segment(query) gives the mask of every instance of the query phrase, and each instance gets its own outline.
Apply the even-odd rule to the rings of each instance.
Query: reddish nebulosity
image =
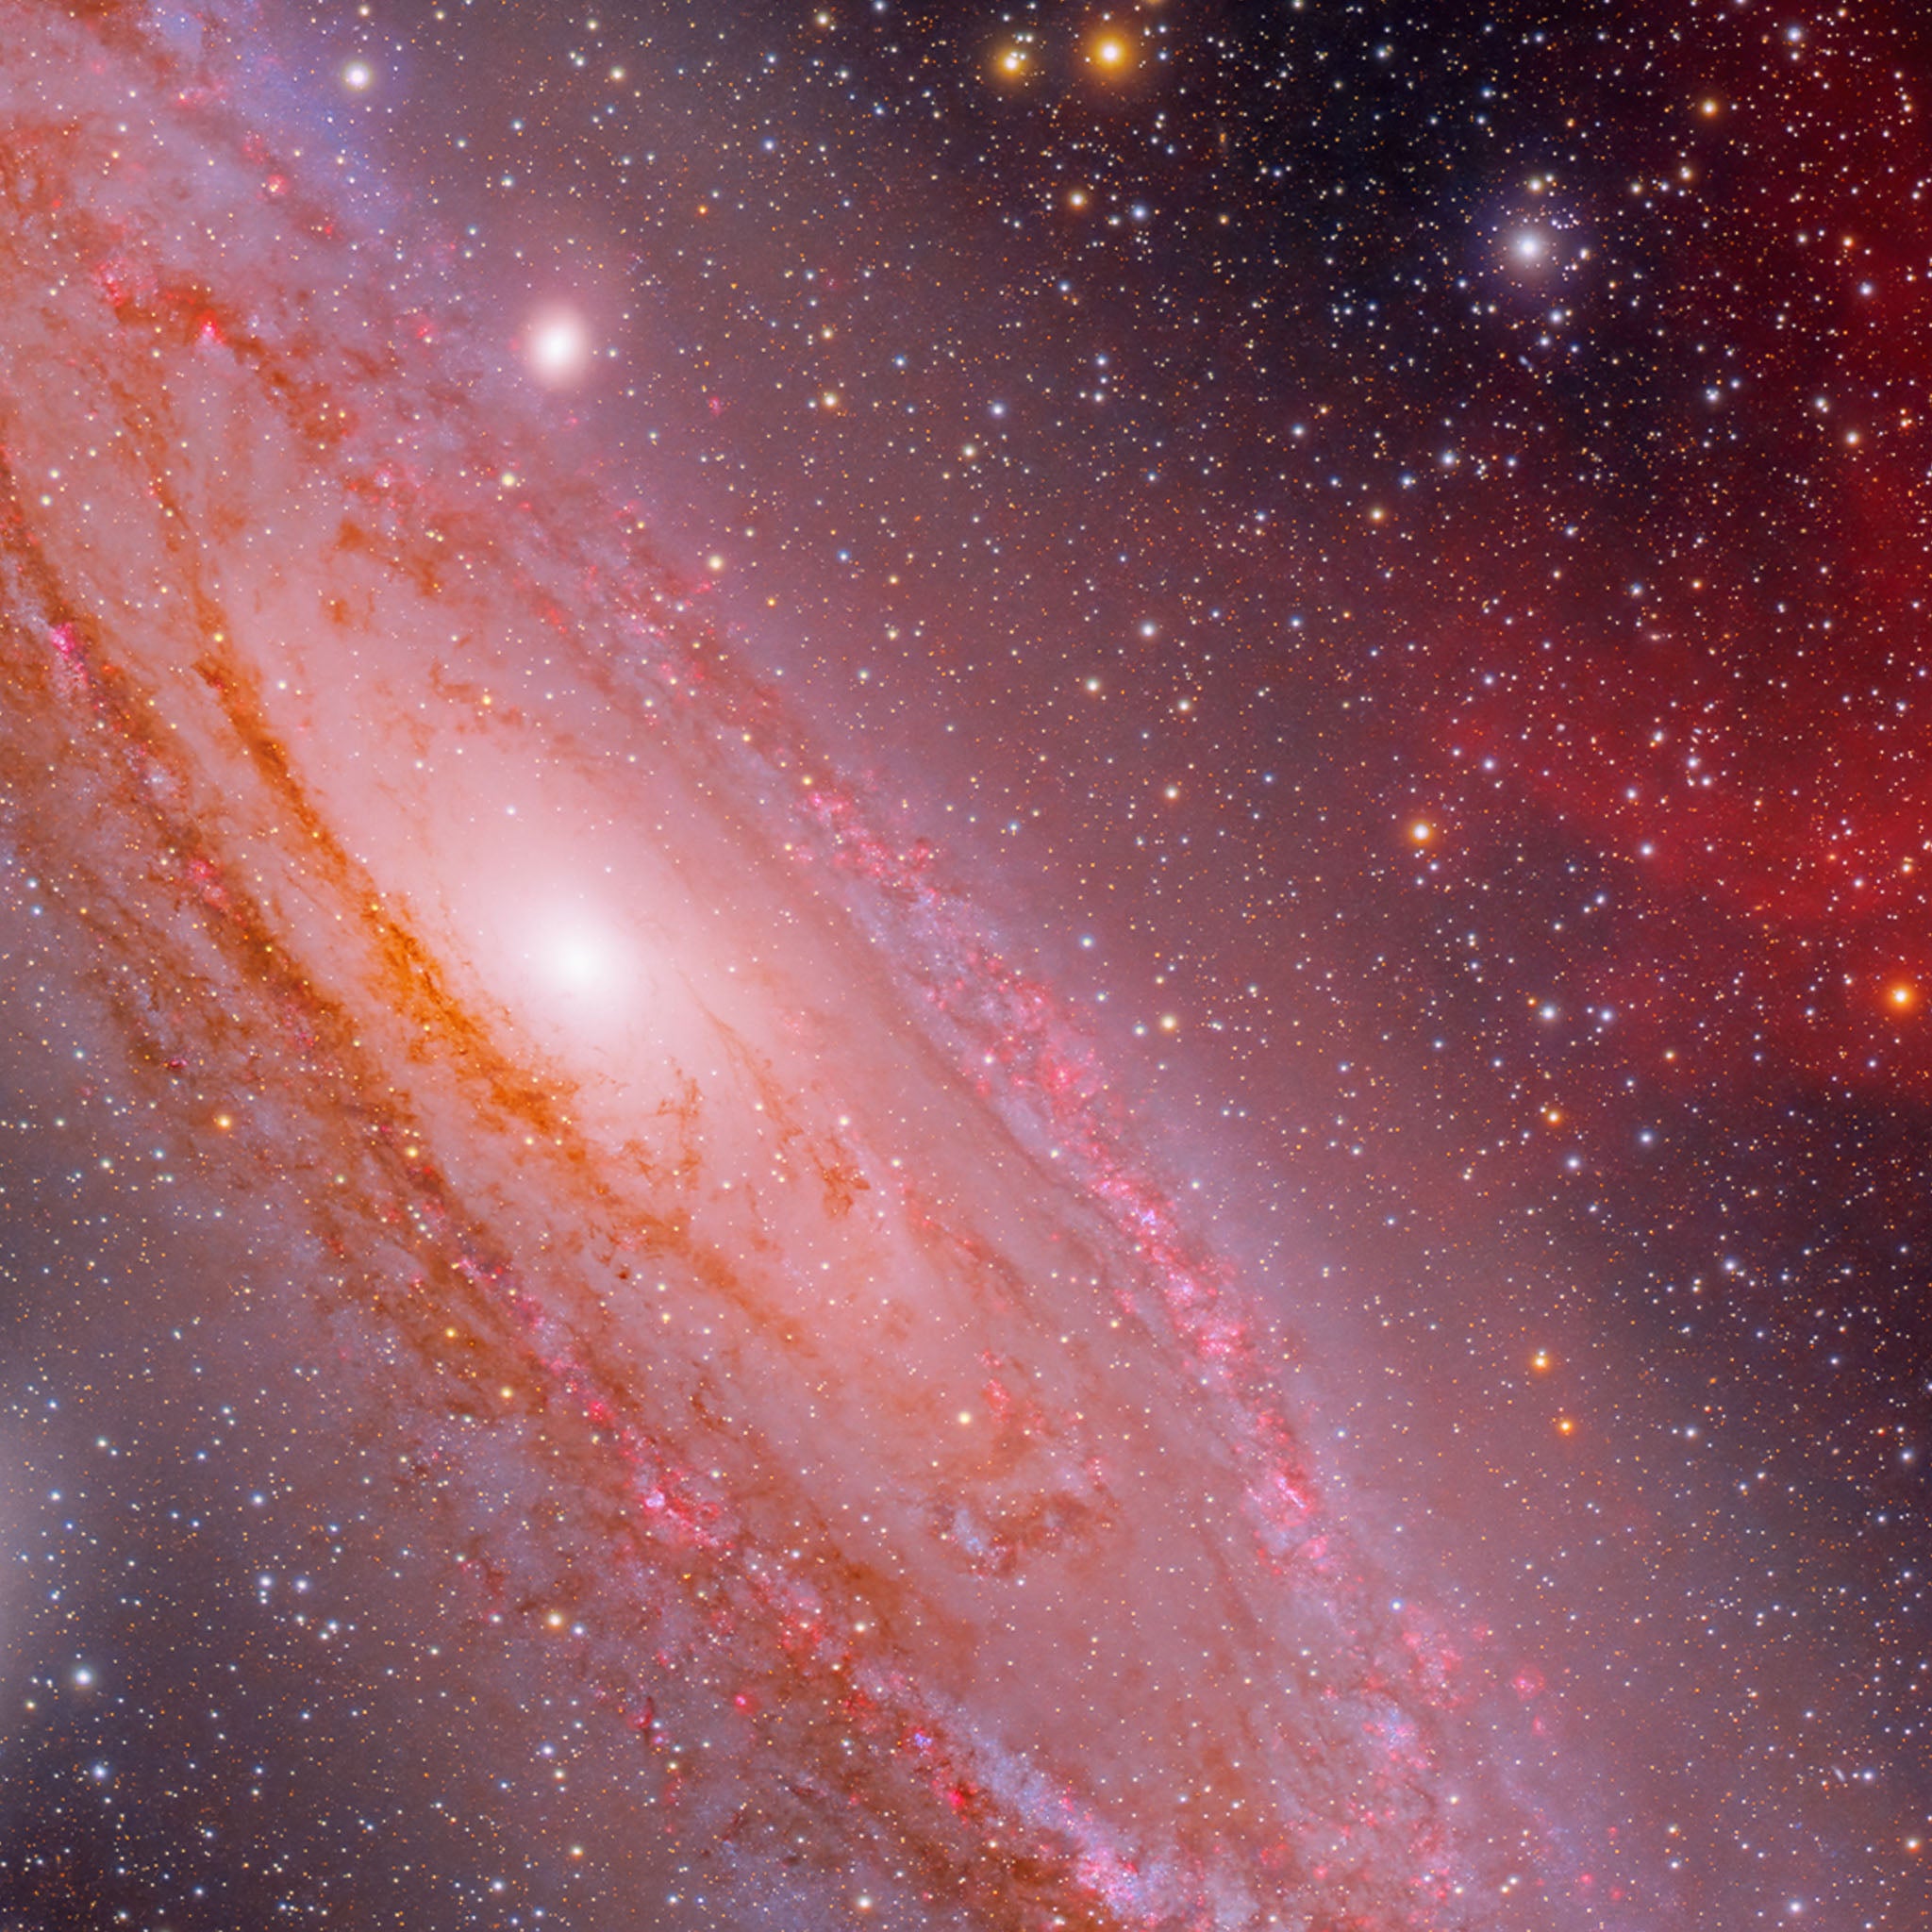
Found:
[[[1470,1752],[1458,1647],[1398,1603],[1330,1503],[1274,1374],[1283,1349],[1141,1158],[1094,1050],[916,843],[903,850],[822,765],[636,543],[626,514],[542,457],[545,406],[441,316],[434,288],[382,289],[237,106],[216,25],[194,54],[149,46],[134,8],[103,8],[92,26],[31,17],[72,96],[11,157],[16,215],[0,245],[7,460],[0,618],[9,691],[0,735],[10,838],[88,913],[75,973],[115,1018],[145,1094],[197,1133],[218,1103],[235,1113],[208,1161],[270,1198],[316,1263],[287,1290],[333,1336],[341,1389],[382,1430],[478,1612],[575,1650],[596,1704],[666,1763],[660,1793],[751,1883],[783,1889],[791,1844],[934,1921],[1006,1927],[1488,1926],[1465,1888],[1534,1834]],[[175,107],[153,126],[115,131],[127,83]],[[219,245],[181,208],[232,214],[239,234]],[[507,441],[525,482],[501,496]],[[1476,1831],[1450,1831],[1452,1784]]]
[[[1533,735],[1523,727],[1524,691],[1471,702],[1446,721],[1438,753],[1444,786],[1493,781],[1547,819],[1552,835],[1586,854],[1619,897],[1641,894],[1648,913],[1565,968],[1570,1003],[1611,1008],[1632,1052],[1701,1046],[1727,1064],[1748,1045],[1774,1041],[1786,1062],[1833,1081],[1924,1079],[1928,1063],[1921,1052],[1894,1053],[1917,1002],[1892,991],[1924,984],[1932,963],[1924,937],[1932,879],[1932,789],[1896,725],[1872,713],[1919,701],[1915,685],[1874,655],[1855,707],[1824,663],[1797,665],[1779,692],[1747,690],[1692,668],[1659,679],[1655,661],[1616,656],[1590,678],[1563,676],[1535,689]],[[1700,608],[1699,623],[1723,625],[1728,641],[1777,633],[1773,612]],[[1469,864],[1507,862],[1507,853],[1486,851],[1478,820],[1464,839]]]
[[[1635,488],[1578,491],[1564,509],[1539,508],[1564,540],[1509,555],[1444,525],[1430,568],[1448,590],[1421,619],[1431,650],[1414,711],[1428,721],[1429,799],[1459,802],[1458,858],[1474,873],[1498,876],[1520,856],[1525,823],[1643,917],[1599,920],[1593,945],[1569,936],[1569,1002],[1611,1007],[1634,1061],[1651,1070],[1674,1048],[1706,1083],[1761,1050],[1821,1084],[1888,1094],[1932,1080],[1916,991],[1932,975],[1932,782],[1915,747],[1926,693],[1919,648],[1932,586],[1923,445],[1926,414],[1899,353],[1932,315],[1932,289],[1906,239],[1920,232],[1922,185],[1931,165],[1913,74],[1897,54],[1921,32],[1916,10],[1873,8],[1857,35],[1787,34],[1788,24],[1740,11],[1668,53],[1667,94],[1696,108],[1680,140],[1682,196],[1643,201],[1658,266],[1646,269],[1645,328],[1707,374],[1629,398],[1657,417]],[[1819,185],[1841,165],[1851,124],[1886,158],[1845,196]],[[1787,284],[1807,290],[1803,307],[1752,292]]]

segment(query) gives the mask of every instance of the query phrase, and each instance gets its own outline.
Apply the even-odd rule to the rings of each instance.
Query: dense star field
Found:
[[[958,1928],[958,1932],[1689,1932],[1772,1924],[1907,1932],[1929,1924],[1932,951],[1926,412],[1932,41],[1913,7],[1775,8],[1756,0],[1073,5],[0,0],[0,1928]]]

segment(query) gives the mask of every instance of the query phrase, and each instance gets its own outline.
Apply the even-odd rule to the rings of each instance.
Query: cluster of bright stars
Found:
[[[1089,74],[1105,80],[1124,79],[1136,71],[1141,60],[1141,45],[1137,36],[1127,29],[1103,25],[1085,38],[1078,58]],[[996,82],[1017,86],[1032,79],[1043,66],[1043,55],[1035,35],[1023,32],[998,43],[990,57],[990,69]]]

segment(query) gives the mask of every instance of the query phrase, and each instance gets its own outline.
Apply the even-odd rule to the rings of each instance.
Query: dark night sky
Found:
[[[1039,1925],[1923,1928],[1932,1801],[1927,1495],[1932,789],[1925,731],[1932,47],[1912,8],[1617,0],[1545,6],[718,4],[8,5],[0,30],[8,142],[0,908],[0,1927]],[[1008,1429],[999,1506],[935,1503],[883,1448],[870,1489],[910,1592],[861,1717],[825,1691],[765,1581],[808,1513],[856,1510],[872,1445],[914,1441],[894,1378],[952,1391],[940,1343],[864,1316],[844,1430],[758,1356],[808,1266],[864,1273],[836,1179],[814,1210],[719,1205],[772,1139],[880,1199],[880,1264],[980,1367],[945,1405]],[[1018,1712],[1093,1626],[1121,1640],[1114,1665],[1065,1666],[1061,1777],[1110,1824],[1034,1845]],[[1236,1657],[1309,1656],[1350,1714],[1274,1732],[1307,1785],[1243,1766]],[[1324,1498],[1290,1555],[1261,1537],[1285,1608],[1205,1529],[1266,1453]],[[1041,1338],[1107,1317],[1100,1283],[1152,1307],[1181,1279],[1255,1313],[1238,1349],[1193,1312],[1057,1369]],[[664,1343],[596,1270],[644,1254],[715,1323]],[[702,1563],[614,1531],[647,1464]],[[1143,1488],[1069,1475],[1117,1394]],[[904,1636],[923,1616],[1019,1655],[971,1668]],[[856,1603],[883,1576],[829,1531]],[[771,1716],[839,1708],[842,1746]]]

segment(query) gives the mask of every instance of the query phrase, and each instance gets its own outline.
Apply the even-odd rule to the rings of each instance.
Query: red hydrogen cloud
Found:
[[[68,906],[74,978],[114,1014],[147,1098],[183,1122],[218,1121],[230,1184],[273,1190],[315,1263],[289,1291],[323,1309],[402,1458],[484,1527],[449,1550],[496,1609],[575,1644],[595,1700],[689,1808],[692,1834],[782,1892],[864,1874],[903,1922],[1044,1927],[1496,1924],[1465,1902],[1491,1845],[1523,1842],[1524,1822],[1457,1753],[1457,1650],[1387,1591],[1328,1502],[1270,1373],[1281,1350],[1144,1167],[1052,993],[1013,969],[923,850],[905,851],[693,622],[621,506],[541,458],[548,402],[434,290],[396,278],[396,237],[303,187],[316,170],[257,137],[217,24],[158,28],[140,8],[96,7],[81,24],[17,6],[0,15],[10,137],[0,259],[0,616],[8,687],[0,731],[8,836]]]
[[[1645,895],[1649,930],[1623,926],[1575,990],[1661,1041],[1709,1043],[1711,1063],[1748,1069],[1762,1049],[1821,1086],[1923,1094],[1932,1074],[1914,1019],[1931,977],[1932,790],[1919,748],[1927,674],[1923,644],[1929,575],[1922,399],[1911,392],[1899,345],[1922,336],[1932,295],[1903,238],[1918,234],[1927,158],[1916,71],[1901,54],[1920,31],[1920,13],[1876,8],[1831,52],[1836,108],[1896,159],[1826,211],[1807,201],[1808,186],[1843,128],[1816,109],[1823,37],[1800,23],[1733,16],[1669,59],[1687,113],[1679,177],[1701,199],[1644,219],[1674,250],[1653,295],[1656,337],[1684,348],[1687,376],[1658,416],[1641,491],[1577,491],[1560,572],[1539,548],[1530,575],[1446,532],[1430,566],[1441,582],[1464,586],[1469,606],[1434,638],[1455,678],[1415,697],[1430,724],[1437,780],[1452,793],[1520,800],[1553,836]],[[1712,295],[1797,267],[1818,287],[1801,321],[1773,303],[1728,305]],[[1722,338],[1723,369],[1694,360]],[[1791,491],[1766,482],[1789,465]]]

